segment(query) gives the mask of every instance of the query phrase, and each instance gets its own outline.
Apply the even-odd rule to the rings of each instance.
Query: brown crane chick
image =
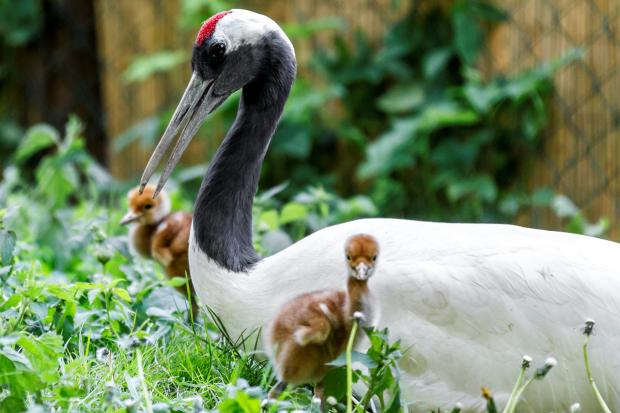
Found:
[[[120,225],[130,225],[130,241],[133,248],[142,256],[154,259],[164,267],[165,272],[170,278],[177,277],[185,277],[185,273],[189,274],[188,251],[190,230],[192,221],[192,213],[182,212],[171,213],[170,200],[166,192],[162,190],[155,199],[153,197],[156,187],[148,184],[141,195],[137,187],[128,193],[128,211],[121,221]],[[194,306],[193,310],[196,311],[194,290],[190,283]],[[187,291],[184,285],[177,289],[185,296]]]
[[[371,235],[359,234],[349,238],[345,244],[347,276],[346,290],[325,290],[300,295],[284,305],[267,329],[266,344],[279,381],[269,393],[269,398],[274,398],[290,384],[316,383],[315,394],[322,398],[321,382],[330,367],[326,364],[337,358],[345,349],[352,326],[354,314],[360,312],[365,320],[372,320],[373,305],[368,285],[369,278],[374,274],[379,249],[377,241]]]

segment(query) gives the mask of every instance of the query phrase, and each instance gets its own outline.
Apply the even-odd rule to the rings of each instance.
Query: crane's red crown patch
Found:
[[[211,36],[215,29],[218,22],[226,15],[231,13],[231,11],[224,11],[214,15],[207,20],[203,23],[201,28],[198,33],[196,40],[196,45],[201,45],[205,40]]]

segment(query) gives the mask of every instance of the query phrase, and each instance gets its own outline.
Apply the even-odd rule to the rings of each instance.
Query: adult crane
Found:
[[[352,233],[371,233],[382,247],[382,257],[372,289],[381,307],[380,325],[389,327],[392,337],[401,339],[406,352],[401,364],[403,372],[402,387],[413,413],[462,404],[466,411],[479,409],[481,384],[509,393],[524,353],[541,361],[552,355],[560,362],[549,377],[526,393],[522,411],[541,412],[567,410],[572,403],[579,401],[585,411],[596,411],[595,400],[584,374],[580,353],[580,324],[589,317],[597,321],[598,335],[591,345],[593,372],[613,411],[620,407],[620,244],[583,236],[504,225],[437,223],[390,219],[363,219],[321,229],[273,256],[260,258],[252,246],[252,202],[257,189],[261,166],[295,77],[296,63],[293,46],[279,26],[266,16],[236,9],[215,14],[202,25],[193,47],[191,79],[174,114],[143,174],[141,185],[145,186],[176,136],[180,134],[157,185],[161,189],[203,120],[235,91],[242,89],[237,117],[211,161],[196,199],[189,255],[192,281],[199,297],[219,315],[232,336],[254,330],[273,317],[280,306],[294,296],[320,287],[342,287],[342,244]],[[495,393],[501,403],[506,393]]]

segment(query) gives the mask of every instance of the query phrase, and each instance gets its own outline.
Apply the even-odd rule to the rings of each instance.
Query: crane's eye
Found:
[[[214,59],[218,59],[222,57],[226,51],[226,47],[224,43],[219,42],[212,45],[211,45],[208,52],[210,57]]]
[[[372,257],[372,260],[373,262],[376,261],[377,257],[376,255]]]
[[[149,210],[154,206],[151,204],[146,204],[144,207],[145,210]]]

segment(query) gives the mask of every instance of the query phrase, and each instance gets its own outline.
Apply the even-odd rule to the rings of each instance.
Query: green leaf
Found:
[[[47,383],[53,383],[59,378],[58,359],[63,356],[63,346],[62,337],[54,333],[46,333],[38,337],[24,335],[18,339],[16,344],[22,348],[24,353],[32,364],[34,369],[42,380]]]
[[[377,363],[368,355],[357,351],[352,351],[351,355],[352,363],[360,363],[366,367],[371,369],[377,367]],[[328,365],[338,367],[346,366],[346,356],[343,352],[334,360],[326,364]]]
[[[430,132],[442,127],[455,126],[464,126],[473,124],[479,121],[480,117],[476,112],[459,104],[454,101],[438,101],[426,106],[418,116],[419,125],[420,129]]]
[[[261,213],[258,220],[258,227],[262,229],[275,230],[279,228],[280,222],[279,215],[276,210],[268,210]]]
[[[400,389],[398,385],[396,391],[391,394],[391,399],[388,404],[385,410],[383,411],[386,413],[400,413],[404,411],[405,410],[403,405],[402,404]]]
[[[151,54],[136,57],[122,75],[122,78],[125,83],[130,83],[144,80],[156,73],[166,72],[187,61],[189,57],[188,53],[182,50],[169,51],[162,51]]]
[[[43,19],[43,9],[41,0],[21,0],[17,2],[7,1],[0,1],[0,39],[9,46],[9,50],[12,47],[19,47],[24,45],[34,37],[39,31],[42,25]],[[19,411],[17,410],[6,410],[9,411]]]
[[[464,89],[465,96],[474,108],[480,113],[484,113],[488,112],[492,105],[493,105],[504,97],[504,90],[493,83],[486,85],[472,83],[468,83]]]
[[[127,302],[131,302],[132,300],[130,295],[127,290],[126,290],[122,288],[113,288],[112,292],[118,297],[123,300]],[[185,284],[183,282],[181,285]]]
[[[564,195],[559,194],[554,197],[551,203],[551,207],[555,212],[557,216],[561,218],[574,217],[580,213],[579,208],[575,205],[571,199]]]
[[[486,20],[490,22],[498,23],[507,19],[509,14],[505,11],[488,2],[484,1],[476,0],[472,0],[470,4],[471,9],[473,13]]]
[[[0,304],[0,312],[4,311],[10,308],[17,306],[21,301],[21,296],[18,294],[12,294],[4,303]]]
[[[368,146],[366,152],[366,161],[359,167],[359,173],[362,178],[366,178],[386,174],[394,170],[410,166],[414,164],[415,158],[406,148],[407,144],[416,139],[416,135],[419,128],[419,121],[416,118],[412,119],[396,120],[391,129],[377,140]]]
[[[55,205],[60,205],[64,204],[69,195],[73,194],[79,187],[79,176],[74,164],[68,162],[64,159],[57,157],[45,157],[35,172],[39,191],[49,200]]]
[[[186,284],[186,279],[182,277],[174,277],[164,282],[164,284],[175,288],[183,286],[187,285]],[[125,300],[128,301],[130,300]]]
[[[474,195],[481,200],[487,202],[491,202],[495,200],[497,196],[497,188],[492,178],[487,175],[479,175],[449,184],[447,188],[447,194],[448,198],[451,202],[455,202],[469,195]]]
[[[280,223],[283,225],[292,222],[306,219],[308,215],[308,207],[302,204],[294,202],[285,204],[280,214]]]
[[[460,1],[453,11],[452,17],[454,28],[454,44],[458,54],[466,64],[473,65],[478,55],[478,53],[483,43],[484,36],[479,21],[470,14],[470,10],[467,6],[467,2]]]
[[[13,253],[16,243],[16,235],[14,231],[8,230],[0,230],[0,264],[5,266],[10,265],[12,261]]]
[[[531,198],[531,202],[533,206],[538,207],[546,207],[551,205],[555,196],[555,191],[551,188],[537,188],[533,193]]]
[[[453,52],[450,48],[440,48],[432,51],[424,57],[423,64],[423,74],[426,79],[431,79],[437,76],[446,66],[452,56]]]
[[[221,402],[218,406],[218,411],[221,413],[260,413],[261,409],[260,405],[260,401],[256,398],[251,397],[243,391],[237,390],[235,394],[234,398],[229,398]]]
[[[608,218],[602,217],[594,224],[586,223],[583,230],[583,234],[590,236],[597,237],[602,237],[606,234],[610,227],[610,222]]]
[[[18,148],[15,156],[16,162],[20,163],[39,152],[50,147],[60,144],[60,138],[57,130],[52,127],[52,126],[44,124],[40,124],[29,128],[24,139]]]
[[[323,380],[324,394],[324,399],[333,396],[337,400],[341,400],[345,396],[346,392],[346,367],[339,367],[330,370],[326,375]]]
[[[377,104],[382,111],[392,114],[400,114],[412,111],[423,103],[425,97],[422,85],[416,82],[413,82],[405,84],[400,84],[396,87],[390,89],[378,99]]]

